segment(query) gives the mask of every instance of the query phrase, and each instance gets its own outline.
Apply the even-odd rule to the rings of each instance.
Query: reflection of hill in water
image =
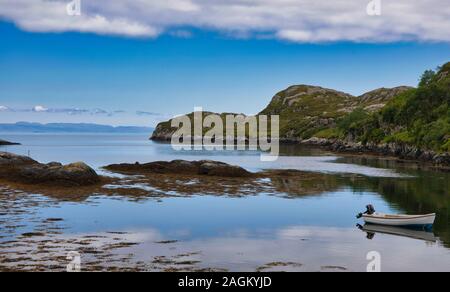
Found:
[[[335,191],[344,185],[340,180],[338,176],[316,173],[308,173],[297,171],[287,170],[285,171],[282,170],[278,171],[274,171],[270,172],[271,184],[275,192],[283,194],[284,197],[288,198],[292,198],[321,195],[327,192]]]
[[[409,180],[387,179],[368,179],[368,182],[372,185],[374,190],[381,194],[386,201],[396,206],[401,210],[411,214],[416,214],[437,213],[438,215],[435,222],[434,229],[446,246],[450,248],[450,242],[449,207],[450,203],[449,184],[448,180],[442,180],[438,178],[434,179],[417,178]]]
[[[374,188],[374,190],[381,194],[390,203],[396,205],[402,210],[408,213],[438,213],[434,228],[436,232],[447,247],[450,247],[450,172],[437,171],[433,171],[432,167],[412,162],[404,162],[392,160],[385,160],[377,158],[348,157],[350,158],[345,158],[346,162],[356,163],[367,166],[401,169],[404,172],[415,177],[408,179],[393,179],[386,178],[382,179],[372,178],[367,178],[367,180]]]
[[[386,201],[397,208],[402,212],[412,214],[438,213],[434,227],[435,231],[448,248],[450,245],[450,172],[433,171],[432,168],[412,162],[403,162],[395,160],[381,159],[373,157],[357,157],[351,156],[339,160],[346,163],[354,163],[366,166],[383,168],[398,169],[407,174],[413,176],[410,178],[379,178],[369,177],[347,182],[351,186],[356,189],[369,190],[381,194]]]
[[[387,202],[402,213],[411,214],[417,214],[438,213],[434,227],[435,232],[444,243],[445,247],[450,247],[450,173],[441,172],[423,171],[418,172],[418,169],[411,169],[409,165],[402,164],[404,168],[410,174],[414,176],[410,178],[386,178],[366,177],[355,175],[341,175],[315,174],[298,176],[293,174],[281,176],[277,178],[273,178],[272,181],[277,191],[286,193],[290,197],[310,195],[319,195],[325,192],[329,192],[348,187],[360,191],[366,191],[379,193]],[[390,167],[398,167],[398,162],[392,161],[373,159],[377,162],[370,164],[370,160],[366,160],[366,165],[374,167],[386,167],[388,163]],[[363,164],[360,157],[358,164]]]

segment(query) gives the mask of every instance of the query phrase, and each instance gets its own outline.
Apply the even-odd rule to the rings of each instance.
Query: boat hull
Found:
[[[377,213],[371,215],[363,215],[363,220],[368,224],[374,224],[387,226],[422,227],[432,227],[436,218],[436,214],[420,215],[389,215]]]

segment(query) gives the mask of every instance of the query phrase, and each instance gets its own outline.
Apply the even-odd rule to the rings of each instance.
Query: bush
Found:
[[[361,108],[357,108],[359,109],[356,109],[352,112],[342,118],[338,121],[338,128],[342,130],[346,130],[353,129],[359,125],[363,124],[367,121],[369,117],[369,113],[365,110]]]

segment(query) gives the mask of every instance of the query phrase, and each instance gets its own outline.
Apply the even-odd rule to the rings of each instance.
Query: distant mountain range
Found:
[[[20,122],[12,124],[0,124],[0,132],[5,133],[17,132],[28,133],[146,133],[150,134],[154,129],[150,127],[121,126],[114,127],[114,126],[103,125],[82,123],[52,123],[46,124],[23,122]]]

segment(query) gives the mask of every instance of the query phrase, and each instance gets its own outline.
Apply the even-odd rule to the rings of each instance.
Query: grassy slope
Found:
[[[356,97],[337,91],[311,86],[302,85],[298,86],[293,86],[276,94],[267,108],[263,110],[260,114],[269,115],[280,115],[280,137],[288,139],[302,139],[309,138],[319,131],[324,129],[335,123],[336,119],[345,115],[352,107],[356,101]]]
[[[394,95],[409,89],[405,87],[390,89],[383,88],[372,91],[361,96],[357,97],[338,91],[312,86],[301,85],[291,87],[278,93],[272,100],[268,107],[261,112],[261,114],[272,115],[280,115],[280,136],[285,139],[300,140],[308,139],[312,137],[327,138],[331,138],[345,136],[344,133],[339,133],[338,126],[347,116],[356,117],[358,118],[361,111],[368,114],[384,106],[388,100],[392,99]]]

